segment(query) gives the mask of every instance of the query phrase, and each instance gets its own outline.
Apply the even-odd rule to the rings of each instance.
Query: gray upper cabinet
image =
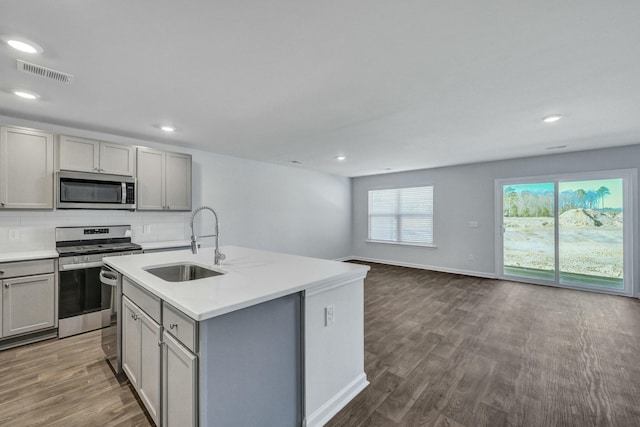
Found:
[[[185,211],[190,211],[192,206],[191,201],[192,196],[191,191],[191,186],[192,172],[191,174],[192,159],[190,155],[178,153],[166,152],[166,178],[165,182],[166,194],[166,201],[167,209]]]
[[[138,148],[137,153],[137,196],[136,201],[138,210],[163,210],[166,204],[165,201],[165,153],[161,151],[145,148]]]
[[[54,143],[53,134],[36,130],[4,126],[0,130],[0,209],[53,209],[53,201]]]
[[[157,210],[190,211],[192,202],[191,185],[192,180],[191,173],[192,159],[191,155],[179,153],[168,152],[147,148],[139,147],[137,151],[137,210]]]
[[[134,176],[135,154],[135,147],[107,142],[100,142],[100,172],[103,173],[119,175]]]
[[[131,146],[70,136],[61,135],[59,138],[59,169],[64,170],[101,173],[130,176],[134,176],[135,154],[135,147]]]

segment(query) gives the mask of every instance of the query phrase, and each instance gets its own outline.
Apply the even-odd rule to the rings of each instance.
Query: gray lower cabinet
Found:
[[[5,263],[0,264],[0,283],[2,287],[0,316],[2,324],[0,337],[6,338],[55,327],[57,315],[56,308],[56,295],[55,264],[53,260],[30,261]]]
[[[182,427],[197,426],[198,422],[197,409],[197,374],[198,358],[178,341],[165,331],[163,335],[163,350],[162,355],[163,363],[163,392],[162,425],[166,427]]]
[[[140,331],[138,318],[139,308],[127,298],[123,296],[122,303],[122,366],[123,370],[129,379],[134,389],[138,389],[138,380],[141,362],[140,357]]]
[[[299,427],[302,423],[302,413],[301,294],[293,294],[199,322],[124,277],[122,322],[123,344],[122,368],[157,425],[164,427],[189,427],[262,426]]]
[[[55,326],[55,282],[53,273],[48,275],[22,277],[3,281],[3,319],[2,328],[4,337],[27,333]]]
[[[145,362],[141,364],[138,385],[138,389],[140,397],[149,411],[153,419],[158,423],[160,414],[160,382],[161,378],[160,373],[160,357],[161,329],[159,325],[143,312],[141,312],[140,319],[140,359]]]
[[[122,316],[122,364],[123,370],[156,424],[166,427],[189,427],[198,425],[197,401],[198,397],[197,386],[198,356],[189,350],[197,338],[196,322],[161,301],[125,277],[123,281]],[[163,324],[158,322],[162,316]],[[167,330],[176,335],[171,335]]]
[[[123,334],[122,363],[124,371],[155,423],[159,426],[160,406],[160,381],[161,377],[160,360],[161,328],[159,324],[125,295],[122,300],[123,308],[122,322]]]

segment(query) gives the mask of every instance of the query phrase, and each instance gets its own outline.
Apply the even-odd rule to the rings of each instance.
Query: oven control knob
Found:
[[[79,262],[78,257],[73,257],[73,263],[77,263]]]
[[[89,260],[89,256],[84,256],[83,260],[84,262],[88,262]]]

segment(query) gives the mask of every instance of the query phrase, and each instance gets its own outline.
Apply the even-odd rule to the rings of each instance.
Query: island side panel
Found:
[[[301,293],[296,293],[200,322],[200,396],[199,405],[201,426],[215,427],[234,426],[259,426],[300,427],[302,422],[302,318]]]
[[[304,300],[305,326],[305,422],[307,427],[322,426],[360,392],[368,385],[364,368],[364,280],[360,279],[342,284],[315,290],[311,289],[305,292]],[[333,322],[327,318],[326,310],[333,308]]]

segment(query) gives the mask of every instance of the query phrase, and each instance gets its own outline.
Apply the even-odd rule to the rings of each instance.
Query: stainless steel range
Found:
[[[56,248],[59,254],[59,327],[58,334],[61,338],[109,326],[115,321],[118,308],[114,303],[115,293],[112,286],[102,286],[100,274],[103,265],[102,258],[106,256],[128,255],[142,252],[141,247],[131,241],[131,226],[127,225],[120,226],[64,227],[56,228]]]

